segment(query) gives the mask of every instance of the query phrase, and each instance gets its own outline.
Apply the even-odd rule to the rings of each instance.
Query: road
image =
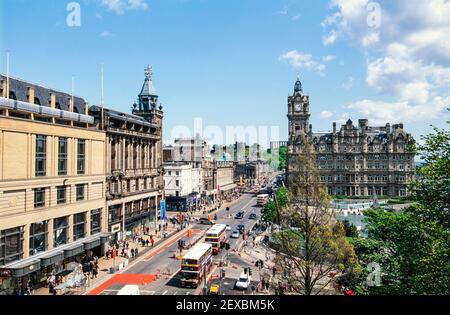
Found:
[[[137,275],[154,275],[164,273],[160,278],[143,285],[138,285],[142,295],[195,295],[201,292],[201,286],[196,289],[179,287],[179,273],[181,262],[175,258],[175,254],[179,254],[178,247],[178,240],[183,239],[187,244],[196,239],[203,238],[205,232],[210,226],[192,223],[191,228],[194,234],[191,241],[187,236],[183,236],[178,239],[173,240],[156,253],[148,254],[142,259],[136,262],[123,272],[122,276],[130,275],[130,277]],[[215,223],[227,224],[231,226],[231,231],[227,231],[229,242],[231,246],[230,251],[222,250],[217,256],[213,256],[213,261],[218,262],[228,253],[230,261],[236,261],[237,255],[234,251],[243,241],[242,236],[238,239],[232,239],[228,236],[235,230],[239,224],[244,224],[246,231],[252,228],[256,221],[247,219],[251,213],[256,213],[259,220],[261,208],[256,207],[256,196],[252,194],[245,194],[231,207],[229,212],[224,209],[217,212],[218,218]],[[104,295],[114,295],[127,284],[122,283],[112,283],[99,294]],[[234,216],[238,211],[244,211],[244,219],[235,221]],[[233,218],[228,218],[230,214]]]

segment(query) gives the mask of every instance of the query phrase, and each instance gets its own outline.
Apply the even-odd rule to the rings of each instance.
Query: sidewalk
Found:
[[[178,231],[178,227],[171,227],[170,224],[167,230],[169,235],[165,239],[160,232],[158,236],[155,229],[150,231],[150,235],[153,235],[155,242],[153,248],[150,243],[148,247],[136,242],[136,243],[131,240],[128,240],[129,244],[129,250],[137,248],[139,255],[136,257],[132,257],[128,258],[118,255],[115,259],[110,258],[108,259],[104,256],[99,258],[98,263],[99,267],[98,276],[92,280],[92,274],[89,278],[87,287],[81,288],[71,289],[68,295],[82,295],[96,287],[98,285],[114,275],[110,273],[110,269],[115,266],[116,272],[121,270],[127,266],[130,263],[152,250],[156,250],[161,244],[170,239],[181,231]],[[41,287],[33,291],[33,295],[52,295],[47,287]],[[142,238],[150,240],[150,236],[145,234]],[[121,250],[121,246],[118,253],[120,254]]]

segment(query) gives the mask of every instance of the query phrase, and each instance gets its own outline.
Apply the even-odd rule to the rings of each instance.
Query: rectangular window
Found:
[[[101,232],[101,209],[91,210],[91,227],[90,225],[91,231],[91,235],[93,235]]]
[[[54,219],[54,228],[53,233],[54,243],[54,247],[58,247],[58,246],[66,244],[68,240],[68,217],[60,217],[62,218],[58,218]]]
[[[115,206],[110,206],[109,209],[108,220],[109,224],[118,223],[116,222],[121,222],[122,218],[122,209],[121,205],[113,205]]]
[[[85,185],[83,184],[78,184],[80,185],[76,185],[76,201],[80,201],[85,199]]]
[[[36,188],[38,189],[34,189],[34,208],[40,208],[45,207],[45,188]]]
[[[74,241],[85,237],[86,233],[86,213],[80,213],[74,215],[74,221],[73,227]]]
[[[78,139],[77,154],[77,174],[80,175],[85,174],[85,153],[86,145],[85,140]]]
[[[66,203],[66,186],[58,186],[57,189],[57,204],[62,204]]]
[[[41,222],[34,223],[30,225],[29,250],[29,256],[35,255],[48,249],[48,221],[43,221]]]
[[[11,262],[22,259],[23,257],[23,245],[24,227],[17,227],[10,229],[0,231],[0,265],[4,265]]]
[[[139,179],[136,179],[135,182],[135,191],[139,191],[140,190],[139,183]]]
[[[36,136],[35,161],[35,176],[46,176],[46,136],[38,135]]]
[[[59,139],[58,150],[58,175],[67,175],[67,138],[60,137]]]
[[[179,187],[179,180],[176,180],[176,187]]]

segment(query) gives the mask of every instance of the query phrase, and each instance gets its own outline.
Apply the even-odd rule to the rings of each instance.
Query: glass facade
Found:
[[[91,227],[90,225],[91,231],[91,235],[93,235],[101,232],[101,209],[91,210]]]
[[[34,189],[34,207],[36,208],[40,208],[45,207],[45,188],[36,188],[38,189]]]
[[[81,185],[76,185],[76,199],[77,201],[84,200],[85,198],[85,185],[83,184],[79,184]]]
[[[46,174],[46,136],[38,135],[36,136],[35,159],[35,176],[45,176]]]
[[[19,227],[0,231],[0,265],[4,265],[6,264],[23,258],[23,243],[24,227]]]
[[[32,255],[45,251],[48,247],[48,223],[49,222],[45,221],[34,223],[30,225],[29,250],[29,254]]]
[[[58,186],[57,189],[57,204],[62,204],[66,203],[66,195],[67,187],[65,186]]]
[[[85,174],[85,153],[86,145],[85,140],[79,139],[78,138],[77,155],[77,175],[78,173],[80,175]]]
[[[85,237],[86,233],[86,213],[80,213],[74,215],[73,233],[73,237],[74,241]]]
[[[60,218],[54,219],[54,232],[53,230],[54,236],[54,247],[58,247],[58,246],[66,244],[68,240],[68,217],[62,217]]]
[[[58,152],[58,175],[67,175],[67,138],[60,137],[59,139]]]

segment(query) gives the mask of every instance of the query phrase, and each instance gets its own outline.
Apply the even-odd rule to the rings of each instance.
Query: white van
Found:
[[[117,295],[130,295],[128,296],[136,295],[140,295],[140,291],[138,286],[136,285],[127,285],[121,289],[118,293]]]

